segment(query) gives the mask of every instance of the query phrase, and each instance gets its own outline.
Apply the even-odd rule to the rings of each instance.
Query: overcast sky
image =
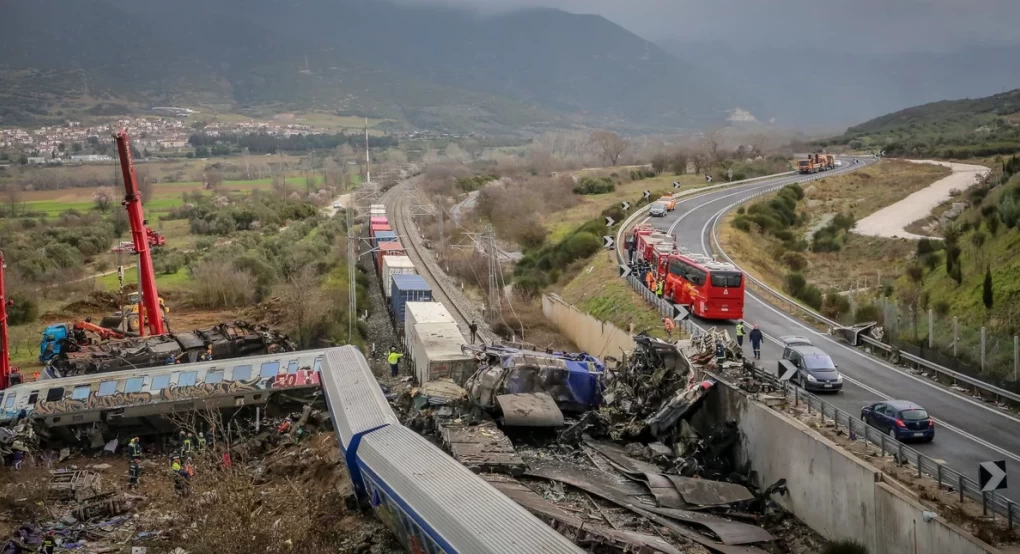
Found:
[[[1020,42],[1020,0],[400,0],[409,3],[434,3],[488,10],[538,6],[559,8],[570,12],[599,14],[654,42],[669,37],[680,39],[715,39],[732,41],[735,46],[769,45],[802,47],[843,45],[847,49],[895,52],[948,50],[967,42]]]

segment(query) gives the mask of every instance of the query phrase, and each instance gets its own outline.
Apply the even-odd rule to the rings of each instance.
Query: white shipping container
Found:
[[[385,206],[380,204],[370,205],[370,216],[386,216],[386,210]]]
[[[463,353],[460,347],[466,343],[456,323],[421,323],[414,325],[409,342],[412,346],[412,360],[416,377],[419,383],[425,383],[436,379],[449,378],[462,387],[466,380],[475,373],[477,365],[473,356]]]
[[[456,323],[454,318],[441,302],[406,302],[405,306],[404,333],[403,340],[407,356],[412,359],[414,345],[411,339],[414,333],[414,325],[419,324],[444,323]]]
[[[392,275],[401,274],[417,274],[416,270],[410,258],[406,256],[392,256],[388,255],[383,257],[382,277],[382,287],[386,298],[389,299],[392,293]]]

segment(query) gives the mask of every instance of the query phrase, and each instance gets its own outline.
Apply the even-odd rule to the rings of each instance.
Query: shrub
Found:
[[[209,308],[218,308],[235,307],[250,304],[255,299],[256,281],[252,274],[234,267],[230,260],[217,259],[202,262],[192,270],[192,278],[194,282],[191,287],[192,299],[196,305]]]
[[[821,310],[823,303],[823,295],[820,289],[813,285],[807,285],[803,289],[799,298],[812,308],[816,310]]]
[[[835,291],[830,291],[825,296],[822,305],[822,313],[828,318],[835,319],[842,315],[850,312],[850,304],[849,299]]]
[[[929,271],[933,271],[940,265],[941,261],[941,257],[939,253],[936,252],[932,252],[925,255],[922,259],[923,264]]]
[[[944,300],[939,300],[934,303],[932,307],[934,312],[939,316],[944,317],[948,315],[950,310],[950,306],[948,302]]]
[[[816,238],[812,243],[811,248],[813,252],[837,252],[841,250],[840,244],[832,237],[825,237],[820,239],[816,237]]]
[[[797,272],[801,271],[807,267],[807,260],[805,256],[796,252],[787,252],[782,255],[781,261],[790,269]]]
[[[530,299],[536,297],[541,292],[542,284],[533,277],[528,276],[515,279],[514,284],[515,291],[524,299]]]
[[[739,206],[736,211],[737,214],[739,215],[743,215],[745,212],[746,211],[744,206]]]
[[[796,237],[792,231],[785,229],[774,231],[773,235],[778,239],[785,242],[795,240]]]
[[[875,321],[881,324],[884,320],[884,316],[880,307],[874,304],[866,304],[864,305],[858,306],[854,315],[854,322],[858,323]]]
[[[14,303],[7,307],[8,324],[13,325],[18,325],[33,322],[38,318],[38,305],[34,295],[24,295],[14,292],[10,292],[10,300]]]
[[[925,238],[918,240],[916,254],[920,257],[933,252],[936,250],[935,246],[931,239]]]
[[[615,184],[611,178],[607,177],[598,177],[584,176],[579,179],[577,184],[573,189],[574,194],[587,195],[594,195],[610,193],[615,191]]]
[[[731,223],[733,227],[741,231],[746,232],[750,232],[751,228],[751,222],[747,218],[742,216],[737,216],[739,217],[734,218]]]
[[[848,214],[838,213],[833,217],[831,224],[837,228],[846,231],[851,230],[856,224],[853,214]]]
[[[797,272],[791,272],[786,275],[784,281],[784,287],[786,291],[793,296],[799,298],[806,286],[806,280],[802,274]]]

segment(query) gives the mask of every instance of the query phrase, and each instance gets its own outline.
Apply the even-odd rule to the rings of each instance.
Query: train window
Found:
[[[16,394],[11,394],[7,396],[4,406],[6,410],[7,408],[8,410],[13,408],[16,400]]]
[[[223,370],[215,370],[213,371],[208,371],[205,378],[205,384],[217,384],[222,382],[223,378]]]
[[[170,375],[157,375],[152,378],[150,385],[150,391],[157,391],[162,390],[168,387],[170,379]]]
[[[251,372],[252,366],[248,365],[234,367],[232,371],[232,375],[231,379],[235,381],[247,381],[251,376]]]
[[[316,358],[314,362],[314,366],[313,368],[315,372],[319,372],[321,371],[321,367],[322,359],[320,358]]]
[[[263,364],[262,365],[260,371],[260,378],[266,379],[271,377],[275,377],[278,373],[280,368],[280,362],[268,362]]]
[[[57,387],[48,389],[46,399],[47,402],[54,402],[62,400],[64,395],[64,389],[61,387]]]
[[[114,394],[116,391],[116,381],[111,380],[101,382],[98,389],[97,396],[105,396]]]
[[[177,387],[194,386],[197,384],[197,371],[191,371],[189,372],[183,372],[178,375],[177,383]]]
[[[138,377],[134,378],[131,378],[126,381],[124,389],[124,393],[136,393],[141,392],[143,385],[144,381],[144,377]]]
[[[287,373],[290,374],[296,374],[298,370],[298,360],[291,360],[288,364]]]
[[[73,388],[72,395],[72,399],[77,400],[87,400],[89,396],[90,392],[90,387],[87,385],[81,385]]]
[[[28,405],[32,406],[36,404],[39,395],[39,391],[35,390],[37,391],[32,391],[28,399]]]

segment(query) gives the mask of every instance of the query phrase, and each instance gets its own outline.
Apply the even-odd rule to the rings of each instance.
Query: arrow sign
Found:
[[[629,202],[625,201],[623,201],[622,204],[622,209],[625,211],[629,210],[630,205]]]
[[[646,201],[647,200],[650,198],[650,191],[647,191],[647,190],[643,192],[643,197]]]
[[[987,492],[1007,488],[1006,461],[995,461],[979,463],[979,482],[982,492]]]
[[[603,237],[605,242],[605,248],[608,249],[612,249],[614,245],[614,241],[612,237],[608,235],[607,235]]]
[[[796,367],[791,364],[783,364],[782,367],[783,373],[779,376],[779,380],[783,382],[789,381],[798,371]]]
[[[673,184],[673,188],[676,189],[680,188],[681,184],[678,181],[674,181]]]
[[[631,273],[631,269],[630,267],[626,265],[620,264],[619,269],[620,267],[620,277],[625,278]]]
[[[706,182],[712,182],[713,180],[711,176],[706,174],[705,176],[706,180]]]
[[[689,312],[685,307],[675,304],[674,305],[674,311],[675,315],[673,319],[677,322],[681,322],[689,317]]]
[[[606,222],[607,227],[611,227],[614,225],[615,221],[614,219],[608,216],[605,216],[607,223]]]

